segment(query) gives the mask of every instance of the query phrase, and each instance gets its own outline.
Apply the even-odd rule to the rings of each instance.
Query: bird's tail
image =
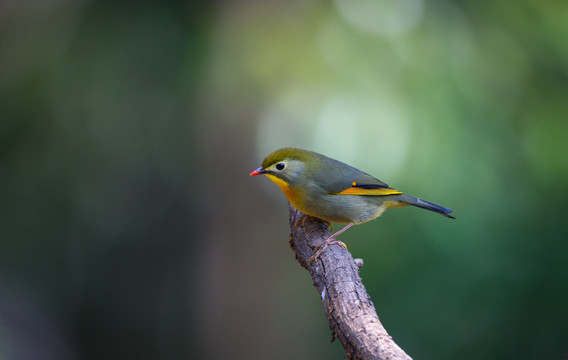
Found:
[[[404,194],[402,194],[400,200],[401,201],[411,205],[421,208],[435,212],[445,216],[449,218],[455,219],[455,217],[450,214],[453,210],[423,199]]]

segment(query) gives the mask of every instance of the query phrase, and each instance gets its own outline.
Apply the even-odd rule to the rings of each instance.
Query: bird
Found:
[[[451,214],[453,210],[420,198],[405,194],[370,175],[349,165],[316,152],[292,147],[286,147],[277,150],[268,155],[263,161],[261,166],[251,172],[250,176],[264,175],[278,185],[290,203],[298,210],[310,216],[321,219],[329,224],[333,223],[344,224],[345,226],[327,238],[322,245],[316,248],[310,262],[316,260],[327,246],[334,244],[347,248],[344,243],[335,238],[353,226],[368,222],[380,216],[387,209],[410,206],[410,205],[437,213],[449,218],[456,219]]]

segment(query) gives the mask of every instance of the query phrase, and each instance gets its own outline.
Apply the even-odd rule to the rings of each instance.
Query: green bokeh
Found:
[[[9,2],[0,6],[0,358],[89,359],[155,358],[258,359],[343,359],[345,354],[339,343],[329,344],[330,334],[318,296],[307,273],[296,264],[288,246],[287,206],[280,190],[266,179],[247,177],[269,151],[288,144],[312,149],[359,167],[396,188],[455,209],[455,222],[415,208],[396,209],[341,236],[354,256],[365,259],[361,274],[385,327],[399,345],[415,359],[561,359],[568,353],[568,226],[565,207],[568,197],[568,111],[568,51],[565,3],[404,1],[221,2],[143,1],[134,5],[112,1],[63,0],[49,3]]]

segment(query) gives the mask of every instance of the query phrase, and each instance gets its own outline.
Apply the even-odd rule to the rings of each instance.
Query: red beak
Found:
[[[262,166],[258,168],[251,172],[249,176],[253,176],[260,175],[265,173],[265,171],[262,167]]]

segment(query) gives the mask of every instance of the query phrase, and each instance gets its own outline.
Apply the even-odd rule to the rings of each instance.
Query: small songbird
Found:
[[[342,242],[334,239],[339,235],[354,225],[365,223],[378,217],[387,209],[411,205],[438,213],[449,218],[456,219],[450,214],[453,210],[425,200],[405,194],[392,188],[385,183],[364,172],[346,164],[318,153],[297,148],[286,147],[275,151],[266,157],[260,167],[250,173],[250,176],[265,175],[279,186],[289,201],[297,210],[330,223],[347,224],[343,228],[327,238],[324,242],[315,252],[310,261],[315,260],[328,245],[335,244],[347,247]]]

